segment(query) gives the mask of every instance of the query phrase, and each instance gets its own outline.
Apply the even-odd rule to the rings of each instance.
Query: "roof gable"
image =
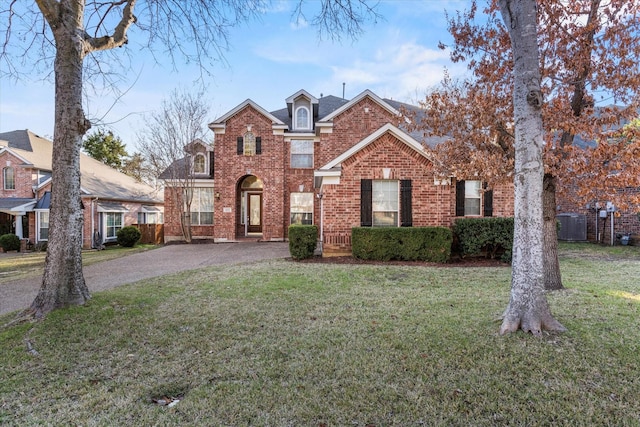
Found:
[[[347,159],[353,156],[378,139],[385,134],[389,133],[406,145],[413,149],[427,159],[431,160],[420,143],[397,127],[391,124],[386,124],[343,153],[319,169],[319,171],[327,171],[339,166]]]
[[[239,112],[250,105],[253,108],[272,122],[272,125],[277,125],[286,126],[285,123],[270,113],[250,99],[248,99],[243,102],[222,116],[208,124],[209,128],[213,130],[217,128],[224,128],[226,121]]]
[[[320,120],[321,122],[325,122],[333,120],[334,118],[358,103],[363,99],[367,97],[374,101],[376,103],[389,112],[394,115],[400,115],[400,112],[394,108],[386,102],[371,91],[367,89],[355,97],[350,101],[335,110]]]

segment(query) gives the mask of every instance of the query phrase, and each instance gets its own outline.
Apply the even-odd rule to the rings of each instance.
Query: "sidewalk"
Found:
[[[88,266],[83,269],[85,280],[91,293],[108,289],[145,279],[210,266],[239,264],[264,260],[290,257],[287,242],[248,242],[244,243],[233,243],[168,245],[157,249],[138,253]],[[0,314],[24,309],[28,307],[36,296],[41,284],[41,275],[0,285]],[[20,253],[0,254],[0,256],[20,256]]]

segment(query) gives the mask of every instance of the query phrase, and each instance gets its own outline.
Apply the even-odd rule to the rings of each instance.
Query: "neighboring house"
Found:
[[[52,179],[52,155],[53,143],[26,129],[0,133],[0,168],[2,172],[0,179],[0,234],[13,233],[33,244],[48,241],[50,194]],[[115,241],[117,231],[124,226],[139,223],[163,223],[163,195],[158,193],[155,189],[132,178],[82,153],[80,161],[82,203],[84,211],[83,248],[91,248],[98,244]]]
[[[435,177],[430,159],[423,147],[424,141],[404,129],[408,120],[401,111],[415,107],[379,97],[368,89],[351,100],[330,96],[317,98],[302,89],[284,100],[287,107],[270,113],[249,98],[208,125],[215,135],[212,146],[200,141],[185,148],[189,155],[172,166],[161,176],[165,181],[165,241],[181,240],[180,216],[184,214],[184,205],[179,192],[171,191],[171,185],[179,182],[170,178],[180,165],[191,164],[194,198],[191,206],[193,239],[211,239],[217,242],[234,241],[249,237],[269,241],[286,239],[289,224],[317,224],[324,255],[348,254],[351,249],[351,228],[359,226],[382,227],[451,226],[456,217],[513,216],[513,187],[488,189],[478,180],[459,181]]]

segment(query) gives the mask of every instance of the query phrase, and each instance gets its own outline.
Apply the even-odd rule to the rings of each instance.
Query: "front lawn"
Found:
[[[510,267],[428,267],[297,263],[285,260],[212,268],[153,279],[95,294],[86,306],[53,312],[45,321],[0,329],[0,424],[109,426],[120,425],[284,426],[391,426],[638,425],[640,421],[640,315],[640,247],[622,251],[594,246],[585,247],[590,256],[570,245],[562,245],[562,274],[567,289],[548,295],[553,312],[569,331],[561,334],[498,336],[499,318],[509,299]],[[12,319],[3,315],[0,325]]]

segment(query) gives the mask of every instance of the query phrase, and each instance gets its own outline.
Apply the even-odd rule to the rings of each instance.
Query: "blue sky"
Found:
[[[243,24],[230,32],[230,50],[225,53],[226,64],[219,64],[212,69],[212,75],[203,78],[207,89],[204,101],[210,108],[210,122],[249,98],[269,111],[285,107],[285,98],[303,88],[316,97],[330,95],[341,96],[345,82],[345,98],[351,98],[368,88],[380,96],[413,103],[442,79],[445,67],[454,78],[467,72],[464,65],[450,63],[448,52],[438,49],[438,41],[449,42],[450,38],[446,30],[445,9],[450,15],[469,6],[469,0],[389,0],[380,2],[378,10],[385,18],[375,23],[368,23],[363,34],[355,41],[345,36],[340,43],[319,39],[316,28],[302,22],[292,23],[292,12],[296,2],[288,0],[274,0],[272,9],[258,20]],[[178,64],[174,71],[169,63],[157,62],[139,50],[135,55],[131,70],[118,87],[124,94],[116,101],[116,96],[107,90],[97,94],[88,92],[85,109],[91,121],[101,123],[124,141],[130,153],[136,150],[136,135],[144,130],[144,114],[160,108],[162,100],[169,97],[174,88],[192,88],[201,73],[195,65]],[[39,75],[19,82],[3,79],[0,83],[0,132],[27,128],[42,136],[53,137],[53,83]]]

